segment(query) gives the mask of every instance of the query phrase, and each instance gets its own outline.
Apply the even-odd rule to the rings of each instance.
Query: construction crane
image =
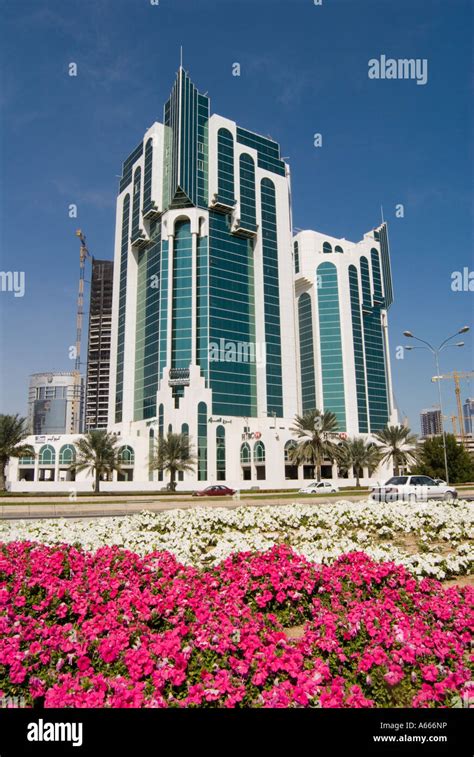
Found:
[[[79,279],[77,303],[76,324],[75,362],[74,373],[73,423],[77,422],[80,412],[81,388],[81,351],[84,297],[84,280],[86,259],[91,257],[86,244],[86,238],[82,231],[79,229],[75,232],[80,241],[80,256]],[[80,422],[78,426],[80,431]]]
[[[455,385],[455,392],[458,415],[458,419],[461,442],[465,448],[467,445],[462,408],[461,392],[460,383],[461,379],[469,379],[474,376],[474,371],[465,371],[461,372],[457,371],[453,371],[452,373],[435,376],[432,379],[433,383],[439,380],[453,380]],[[455,431],[455,416],[452,416],[453,428]]]

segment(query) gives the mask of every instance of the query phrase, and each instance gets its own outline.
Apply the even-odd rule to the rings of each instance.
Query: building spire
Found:
[[[180,68],[183,68],[183,47],[181,44],[180,49]]]

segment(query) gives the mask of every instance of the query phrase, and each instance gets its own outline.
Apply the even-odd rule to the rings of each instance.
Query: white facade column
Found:
[[[167,339],[166,362],[166,367],[171,367],[172,344],[171,346],[172,332],[173,295],[173,274],[174,252],[174,234],[168,234],[168,294],[167,311],[168,315],[167,320]]]
[[[197,342],[197,256],[198,232],[192,231],[192,288],[191,299],[192,303],[191,310],[191,317],[192,321],[191,332],[191,363],[196,366],[197,360],[196,352]]]

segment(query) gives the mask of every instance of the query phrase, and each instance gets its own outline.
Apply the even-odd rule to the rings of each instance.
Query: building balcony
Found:
[[[148,244],[148,239],[146,233],[141,229],[135,229],[137,230],[132,230],[132,234],[130,238],[130,242],[132,246],[139,250]]]
[[[232,213],[234,209],[235,205],[235,199],[231,200],[220,197],[216,192],[211,199],[210,206],[212,209],[222,213]]]
[[[231,230],[232,233],[241,236],[248,238],[256,238],[258,230],[258,225],[254,224],[247,224],[239,219],[235,219],[232,225]]]
[[[161,215],[161,211],[159,211],[155,203],[152,200],[143,210],[143,218],[149,220],[153,220],[157,218]]]

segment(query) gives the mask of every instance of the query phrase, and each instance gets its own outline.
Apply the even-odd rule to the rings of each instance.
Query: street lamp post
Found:
[[[447,344],[459,334],[467,333],[469,330],[469,326],[464,326],[455,333],[446,339],[436,348],[428,342],[415,336],[409,331],[404,331],[403,335],[408,338],[415,339],[427,346],[418,349],[428,349],[434,355],[436,368],[436,376],[440,377],[439,355],[442,350],[449,346],[453,346],[460,347],[464,346],[464,342],[459,342],[454,345]],[[443,449],[446,483],[449,484],[449,476],[447,459],[446,436],[444,424],[441,385],[441,381],[437,380],[440,409],[440,420],[443,443]],[[416,349],[408,345],[405,349],[409,350]]]

